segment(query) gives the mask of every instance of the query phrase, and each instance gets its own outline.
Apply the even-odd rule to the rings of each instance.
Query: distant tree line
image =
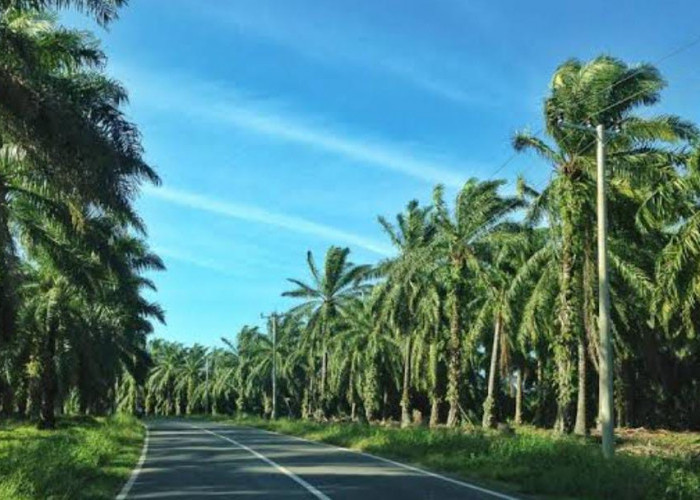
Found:
[[[548,165],[549,182],[539,189],[520,178],[515,196],[503,195],[505,181],[469,179],[450,203],[439,185],[429,206],[412,200],[394,221],[378,219],[397,252],[374,267],[352,264],[348,248],[330,247],[322,264],[308,253],[308,280],[290,279],[292,288],[283,295],[297,299],[299,304],[280,316],[275,350],[269,330],[245,326],[227,349],[206,350],[157,340],[150,344],[154,367],[140,396],[129,385],[130,405],[140,397],[148,414],[224,413],[241,412],[270,416],[272,409],[272,361],[277,362],[277,413],[294,417],[328,419],[424,421],[432,426],[468,422],[489,427],[505,419],[584,434],[596,424],[599,358],[596,223],[596,143],[590,126],[601,123],[615,132],[607,137],[609,240],[616,420],[619,425],[700,429],[700,345],[698,338],[700,283],[700,157],[697,126],[681,117],[653,113],[666,82],[652,65],[631,66],[606,55],[587,62],[568,60],[555,71],[544,105],[544,134],[517,133],[512,141],[517,151],[534,153]]]

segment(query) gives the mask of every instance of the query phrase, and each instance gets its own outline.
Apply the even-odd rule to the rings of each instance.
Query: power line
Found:
[[[521,200],[514,200],[514,201],[490,218],[484,225],[488,225],[494,222],[499,218],[515,208],[521,203]],[[642,91],[636,93],[619,100],[603,109],[605,110],[618,105],[632,98],[636,97],[636,94],[640,94]],[[583,151],[587,149],[596,142],[595,138],[583,147],[578,149],[575,154],[576,157],[581,151]],[[543,190],[548,182],[546,180],[542,186],[538,185],[533,186],[535,191]],[[605,139],[604,144],[606,145],[614,136],[610,135]],[[570,130],[565,135],[564,140],[570,136],[574,131]],[[686,47],[691,46],[700,42],[700,37],[692,44],[687,44]],[[510,157],[508,161],[518,154],[516,153]],[[595,133],[595,129],[591,128],[591,133]],[[678,49],[674,53],[675,54],[679,53]],[[487,180],[492,180],[492,177]]]
[[[700,34],[686,43],[674,49],[653,61],[651,65],[657,65],[687,50],[700,43]],[[608,92],[623,83],[642,73],[646,68],[643,65],[623,78],[614,82],[598,92],[592,95],[585,96],[578,102],[580,103],[604,92]],[[497,167],[487,180],[491,180],[518,156],[518,152],[514,152],[503,162]],[[625,101],[626,100],[622,100],[596,112],[601,113]],[[537,137],[544,131],[544,127],[540,127],[532,136]],[[573,131],[569,131],[562,140],[565,140],[569,138]],[[637,96],[633,94],[626,99],[631,99]],[[587,120],[593,118],[593,113],[586,118]],[[636,94],[638,95],[646,91],[643,89]]]

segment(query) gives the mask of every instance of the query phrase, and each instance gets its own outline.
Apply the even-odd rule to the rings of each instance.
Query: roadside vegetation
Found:
[[[474,427],[459,429],[415,427],[402,429],[397,427],[347,423],[322,423],[309,421],[281,419],[274,421],[251,417],[234,418],[233,423],[252,426],[362,451],[453,475],[504,491],[523,494],[559,498],[674,499],[692,499],[700,497],[700,433],[677,433],[642,431],[624,432],[619,438],[619,452],[611,462],[602,458],[597,440],[557,434],[529,426],[518,427],[511,433]]]
[[[163,262],[147,248],[145,227],[134,206],[142,183],[159,184],[158,174],[144,160],[139,130],[123,114],[128,92],[105,72],[106,57],[90,32],[62,27],[51,8],[76,8],[104,26],[113,21],[125,0],[0,0],[0,415],[34,419],[41,428],[54,429],[58,413],[109,414],[116,408],[115,383],[126,374],[138,383],[143,383],[150,363],[146,348],[146,335],[153,330],[152,321],[164,321],[163,310],[144,295],[156,288],[144,273],[164,269]]]
[[[135,417],[121,415],[107,418],[73,417],[58,418],[55,432],[40,431],[25,422],[7,421],[0,423],[0,497],[4,500],[46,499],[66,500],[79,499],[113,499],[129,476],[140,455],[145,429]]]

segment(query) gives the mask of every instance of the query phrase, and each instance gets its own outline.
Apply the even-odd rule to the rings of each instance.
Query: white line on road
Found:
[[[512,496],[484,488],[427,470],[422,468],[398,462],[386,458],[356,450],[342,447],[299,437],[262,429],[251,427],[251,428],[262,432],[290,438],[313,444],[322,446],[337,450],[361,455],[379,461],[391,464],[395,466],[409,470],[454,484],[484,493],[503,500],[520,500],[516,497]]]
[[[146,458],[148,448],[149,440],[149,428],[145,425],[146,432],[141,454],[137,464],[131,475],[117,496],[115,500],[122,500],[126,499],[130,490],[137,478],[142,468]]]
[[[247,451],[274,468],[286,475],[293,480],[306,489],[317,498],[321,500],[331,500],[329,497],[301,478],[286,468],[278,464],[255,450],[228,437],[217,433],[205,428],[191,425],[191,427],[198,429],[227,441],[242,449]]]

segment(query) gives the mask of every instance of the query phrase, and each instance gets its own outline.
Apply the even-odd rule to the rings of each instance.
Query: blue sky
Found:
[[[428,202],[434,183],[444,183],[451,194],[469,176],[488,178],[511,156],[510,138],[517,129],[539,130],[541,103],[554,68],[569,57],[587,59],[606,52],[630,62],[654,62],[699,36],[700,5],[692,1],[653,2],[644,0],[568,2],[564,1],[370,0],[144,0],[131,2],[107,33],[79,15],[63,16],[68,24],[97,31],[110,58],[108,72],[127,86],[132,100],[127,113],[141,127],[148,160],[158,167],[164,186],[146,189],[138,204],[148,225],[150,244],[164,258],[169,270],[154,277],[159,289],[157,300],[166,308],[168,325],[157,327],[157,335],[170,340],[217,345],[221,336],[233,337],[244,323],[260,324],[259,313],[288,308],[293,302],[281,297],[289,277],[306,278],[305,254],[310,248],[320,261],[329,244],[350,246],[354,262],[375,262],[392,252],[376,221],[377,214],[394,217],[412,197]],[[700,43],[657,64],[670,84],[659,110],[699,121]],[[530,157],[517,157],[497,175],[512,181],[520,173],[536,186],[544,182],[548,168]]]

